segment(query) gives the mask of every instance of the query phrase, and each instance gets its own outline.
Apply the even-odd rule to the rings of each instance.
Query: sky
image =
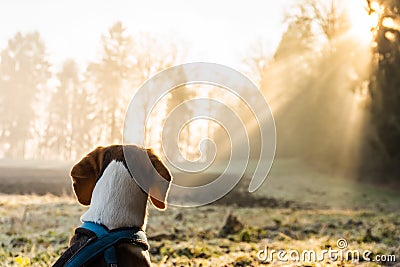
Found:
[[[119,0],[109,1],[99,0],[71,1],[49,0],[2,0],[0,4],[0,49],[5,49],[8,40],[17,32],[39,31],[47,47],[50,62],[56,66],[60,66],[65,59],[73,58],[83,65],[99,56],[101,34],[106,32],[115,22],[122,21],[129,33],[149,32],[161,38],[169,37],[185,44],[185,61],[189,62],[198,61],[208,61],[227,65],[231,67],[238,67],[246,56],[253,43],[261,39],[267,51],[272,53],[279,42],[284,28],[283,20],[285,12],[292,6],[293,0],[251,0],[243,1],[211,0],[195,1],[191,0],[147,1],[136,1]]]

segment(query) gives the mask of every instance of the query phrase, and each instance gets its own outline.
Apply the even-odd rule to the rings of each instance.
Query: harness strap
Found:
[[[79,228],[84,229],[86,229],[92,232],[96,235],[99,240],[98,242],[102,242],[101,239],[107,235],[108,235],[108,230],[104,227],[98,224],[97,224],[90,222],[84,222],[82,226]],[[117,266],[117,258],[116,251],[114,246],[113,246],[106,248],[104,251],[104,261],[105,259],[107,265],[110,266]]]
[[[76,251],[72,255],[65,264],[60,266],[73,267],[81,266],[99,254],[104,252],[104,258],[108,266],[113,267],[117,267],[117,258],[114,246],[122,242],[134,244],[142,247],[144,249],[148,251],[149,247],[145,233],[140,229],[136,227],[132,228],[121,228],[110,230],[103,226],[92,222],[84,222],[82,226],[76,229],[76,232],[86,232],[92,233],[93,237],[89,239],[87,243]],[[69,255],[73,253],[70,252]]]

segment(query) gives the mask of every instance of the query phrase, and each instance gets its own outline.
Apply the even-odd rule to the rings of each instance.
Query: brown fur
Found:
[[[80,203],[84,205],[90,205],[91,196],[95,185],[104,170],[113,159],[124,163],[128,167],[135,167],[133,171],[139,176],[156,181],[154,171],[154,169],[146,163],[146,156],[148,157],[159,175],[169,182],[172,180],[172,176],[159,157],[155,154],[153,150],[140,147],[133,145],[114,145],[106,147],[98,147],[87,155],[71,169],[71,174],[74,191]],[[150,184],[149,192],[152,203],[158,208],[162,210],[166,208],[166,203],[165,199],[168,192],[160,192],[156,186],[150,186],[156,183],[153,183],[152,180],[146,182]],[[126,155],[134,164],[127,163],[125,156]]]

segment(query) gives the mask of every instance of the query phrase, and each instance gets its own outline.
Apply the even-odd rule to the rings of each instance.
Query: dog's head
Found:
[[[136,181],[140,181],[141,187],[144,191],[148,192],[151,201],[156,208],[163,210],[167,207],[166,199],[168,194],[169,187],[172,177],[168,169],[163,163],[159,157],[157,157],[152,149],[148,149],[132,145],[114,145],[105,147],[98,147],[87,155],[72,168],[71,173],[73,184],[73,188],[79,202],[84,205],[90,205],[92,194],[96,184],[109,164],[113,161],[122,162],[132,176]],[[158,176],[160,176],[168,182],[166,183],[160,183]]]

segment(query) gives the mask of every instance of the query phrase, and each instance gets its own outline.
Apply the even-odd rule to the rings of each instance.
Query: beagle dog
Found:
[[[105,226],[109,230],[127,227],[135,227],[145,232],[147,220],[147,206],[148,198],[158,210],[165,210],[167,206],[166,200],[172,177],[168,169],[152,150],[133,145],[112,145],[105,147],[98,147],[87,155],[71,169],[71,174],[74,191],[79,202],[84,205],[90,205],[88,209],[81,217],[81,222],[90,222]],[[119,267],[141,266],[146,267],[151,265],[150,257],[147,249],[127,243],[123,243],[116,246],[116,251]],[[83,234],[76,231],[70,242],[70,247],[86,243],[89,238]],[[83,266],[107,266],[103,258],[97,257]],[[156,181],[157,172],[159,176],[162,183]],[[141,186],[136,182],[140,181]],[[145,186],[146,190],[141,189]]]

